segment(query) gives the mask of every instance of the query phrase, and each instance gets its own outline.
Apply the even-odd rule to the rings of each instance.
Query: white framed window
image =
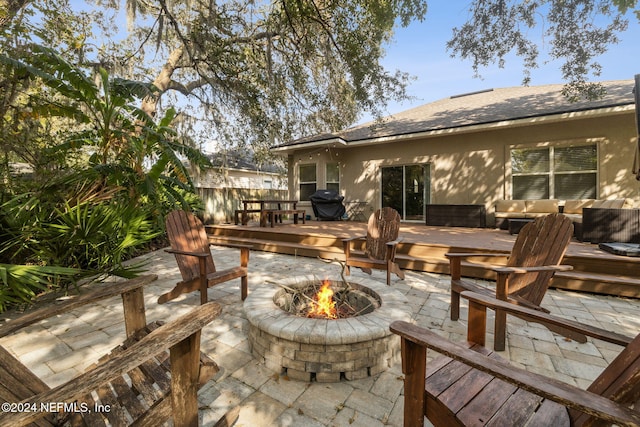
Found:
[[[340,189],[340,174],[339,165],[336,161],[335,163],[327,163],[325,166],[325,176],[326,180],[325,185],[327,190],[333,190],[339,193]]]
[[[299,164],[299,197],[301,201],[308,201],[311,195],[316,192],[317,188],[317,177],[316,164],[315,163],[311,164]]]
[[[597,175],[598,155],[597,144],[574,146],[559,146],[511,149],[512,195],[512,199],[570,199],[597,198]]]

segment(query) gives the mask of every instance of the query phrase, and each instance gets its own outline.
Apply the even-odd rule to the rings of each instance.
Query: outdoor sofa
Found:
[[[555,199],[544,199],[542,200],[498,200],[495,206],[495,215],[496,227],[505,230],[508,228],[508,219],[534,219],[540,216],[544,216],[553,213],[560,212],[559,207],[559,200]]]

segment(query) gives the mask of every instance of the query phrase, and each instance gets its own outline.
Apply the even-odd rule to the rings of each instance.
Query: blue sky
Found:
[[[409,28],[397,28],[394,42],[387,47],[387,54],[382,64],[389,70],[399,69],[417,77],[408,88],[408,93],[418,99],[401,103],[391,102],[387,109],[390,114],[401,112],[410,108],[454,95],[491,88],[520,86],[523,78],[522,65],[518,57],[508,59],[504,69],[496,67],[480,70],[483,79],[475,78],[471,62],[451,57],[446,48],[446,43],[451,37],[453,27],[460,26],[467,20],[468,8],[465,2],[448,2],[430,1],[425,21],[413,23]],[[630,15],[629,20],[629,29],[620,35],[621,43],[611,46],[609,51],[597,59],[603,67],[601,75],[593,80],[597,81],[631,79],[636,74],[640,74],[640,24],[636,18]],[[560,68],[561,62],[555,61],[541,66],[532,72],[531,85],[562,83]],[[370,120],[370,116],[364,116],[359,123]]]

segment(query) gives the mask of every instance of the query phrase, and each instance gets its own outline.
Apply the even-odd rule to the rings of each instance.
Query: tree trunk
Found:
[[[141,108],[145,112],[151,117],[155,117],[157,109],[157,104],[162,94],[172,88],[177,89],[172,79],[172,75],[177,68],[180,61],[184,53],[184,47],[179,47],[172,51],[167,61],[159,74],[154,81],[153,84],[157,89],[157,94],[153,97],[148,97],[143,100]]]

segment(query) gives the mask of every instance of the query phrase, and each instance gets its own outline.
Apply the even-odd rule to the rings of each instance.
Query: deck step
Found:
[[[552,282],[551,286],[564,289],[574,290],[601,294],[605,294],[636,298],[640,298],[640,279],[636,277],[623,276],[583,272],[575,271],[562,272],[556,273]]]
[[[331,246],[325,247],[319,247],[312,245],[289,242],[283,242],[251,238],[215,237],[209,236],[209,240],[213,243],[222,244],[240,244],[249,245],[255,250],[301,256],[312,257],[318,257],[326,259],[336,259],[344,260],[344,255],[342,249]]]
[[[640,298],[640,278],[635,277],[601,274],[572,270],[564,272],[559,272],[555,274],[550,286],[559,289],[569,290],[636,298]],[[398,258],[400,268],[444,274],[449,274],[449,264],[448,259],[417,259],[401,255]],[[466,277],[479,278],[489,280],[495,280],[494,274],[489,270],[483,268],[482,264],[466,262],[462,261],[462,274]]]
[[[555,288],[578,291],[640,298],[640,277],[628,275],[638,270],[636,260],[621,260],[614,268],[604,269],[604,261],[597,259],[585,259],[573,257],[566,257],[563,263],[573,265],[575,270],[556,273],[551,285]],[[253,234],[241,229],[237,234],[227,233],[209,234],[210,242],[221,244],[244,244],[252,246],[254,250],[309,257],[318,257],[330,260],[344,260],[341,239],[334,237],[301,235],[298,240],[293,235],[266,234],[259,231]],[[398,250],[397,261],[402,269],[443,274],[449,274],[449,261],[443,255],[450,250],[454,252],[472,252],[473,250],[434,245],[430,250],[427,245],[411,245],[406,243]],[[462,276],[491,280],[496,279],[492,272],[483,267],[481,258],[478,263],[462,262]],[[506,263],[506,253],[504,258],[487,258],[484,262]],[[596,266],[598,273],[590,272],[588,268]],[[600,273],[612,269],[612,274]],[[476,250],[481,253],[487,250]]]
[[[636,298],[640,298],[640,278],[634,277],[605,274],[599,274],[573,270],[569,271],[556,273],[550,286],[560,289],[573,290],[595,293],[615,295]],[[398,258],[400,268],[444,274],[449,274],[449,263],[447,259],[417,259],[401,255]],[[462,276],[491,280],[495,280],[495,276],[491,271],[484,268],[482,264],[462,261]]]

